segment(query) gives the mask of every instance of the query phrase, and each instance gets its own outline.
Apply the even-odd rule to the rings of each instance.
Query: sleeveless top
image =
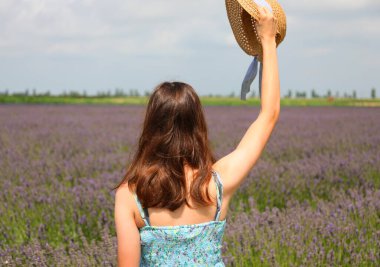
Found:
[[[225,266],[223,262],[221,253],[222,241],[226,224],[226,219],[219,221],[222,203],[223,190],[223,186],[218,173],[212,169],[212,173],[217,189],[217,210],[213,221],[203,223],[172,226],[150,226],[148,210],[142,206],[136,194],[133,194],[137,204],[140,213],[146,225],[139,229],[140,237],[141,251],[140,266],[214,266],[221,267]]]

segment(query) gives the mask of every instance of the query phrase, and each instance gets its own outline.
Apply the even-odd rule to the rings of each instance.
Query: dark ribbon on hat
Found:
[[[246,100],[246,94],[250,91],[250,87],[257,75],[258,70],[259,72],[259,96],[261,100],[262,75],[263,67],[263,65],[261,61],[260,64],[260,69],[259,67],[258,60],[258,56],[254,56],[254,58],[247,71],[244,79],[242,84],[241,93],[241,100]],[[269,3],[264,0],[253,0],[257,5],[264,6],[268,8],[271,12],[273,12],[272,8]]]
[[[261,61],[260,64],[260,69],[259,66],[258,56],[254,56],[253,60],[250,65],[243,80],[241,90],[241,100],[246,100],[246,94],[250,92],[250,89],[251,85],[256,77],[258,72],[259,72],[259,96],[261,100],[261,93],[262,73],[263,65]]]

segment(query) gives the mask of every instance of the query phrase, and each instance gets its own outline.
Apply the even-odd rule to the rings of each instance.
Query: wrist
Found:
[[[272,47],[275,46],[276,48],[276,42],[275,38],[264,38],[266,39],[261,39],[262,48],[264,49],[268,47]]]

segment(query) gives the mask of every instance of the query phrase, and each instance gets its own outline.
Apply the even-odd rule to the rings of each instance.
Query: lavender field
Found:
[[[380,108],[340,107],[283,107],[276,127],[260,159],[231,202],[224,239],[223,258],[227,266],[380,266]],[[114,193],[112,189],[121,179],[137,140],[141,128],[145,107],[141,106],[39,105],[1,105],[0,113],[0,266],[116,266],[116,238],[114,224]],[[250,124],[258,115],[259,107],[205,107],[211,142],[217,158],[229,153],[238,143]]]

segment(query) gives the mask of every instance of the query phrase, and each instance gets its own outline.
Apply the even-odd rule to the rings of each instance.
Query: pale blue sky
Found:
[[[158,0],[7,0],[0,0],[0,91],[17,92],[35,88],[40,92],[48,90],[54,94],[70,90],[85,91],[89,94],[122,87],[125,91],[136,87],[142,93],[146,90],[150,91],[158,83],[164,80],[180,80],[190,83],[200,95],[240,93],[240,85],[251,58],[240,49],[233,36],[227,19],[224,0],[194,0],[190,1]],[[334,0],[306,1],[284,0],[280,2],[287,15],[288,34],[278,49],[281,85],[281,95],[287,94],[288,89],[310,92],[312,88],[323,95],[330,87],[334,95],[337,90],[351,94],[355,88],[359,97],[369,97],[371,88],[375,87],[380,96],[380,0]],[[257,93],[257,80],[253,86]]]

